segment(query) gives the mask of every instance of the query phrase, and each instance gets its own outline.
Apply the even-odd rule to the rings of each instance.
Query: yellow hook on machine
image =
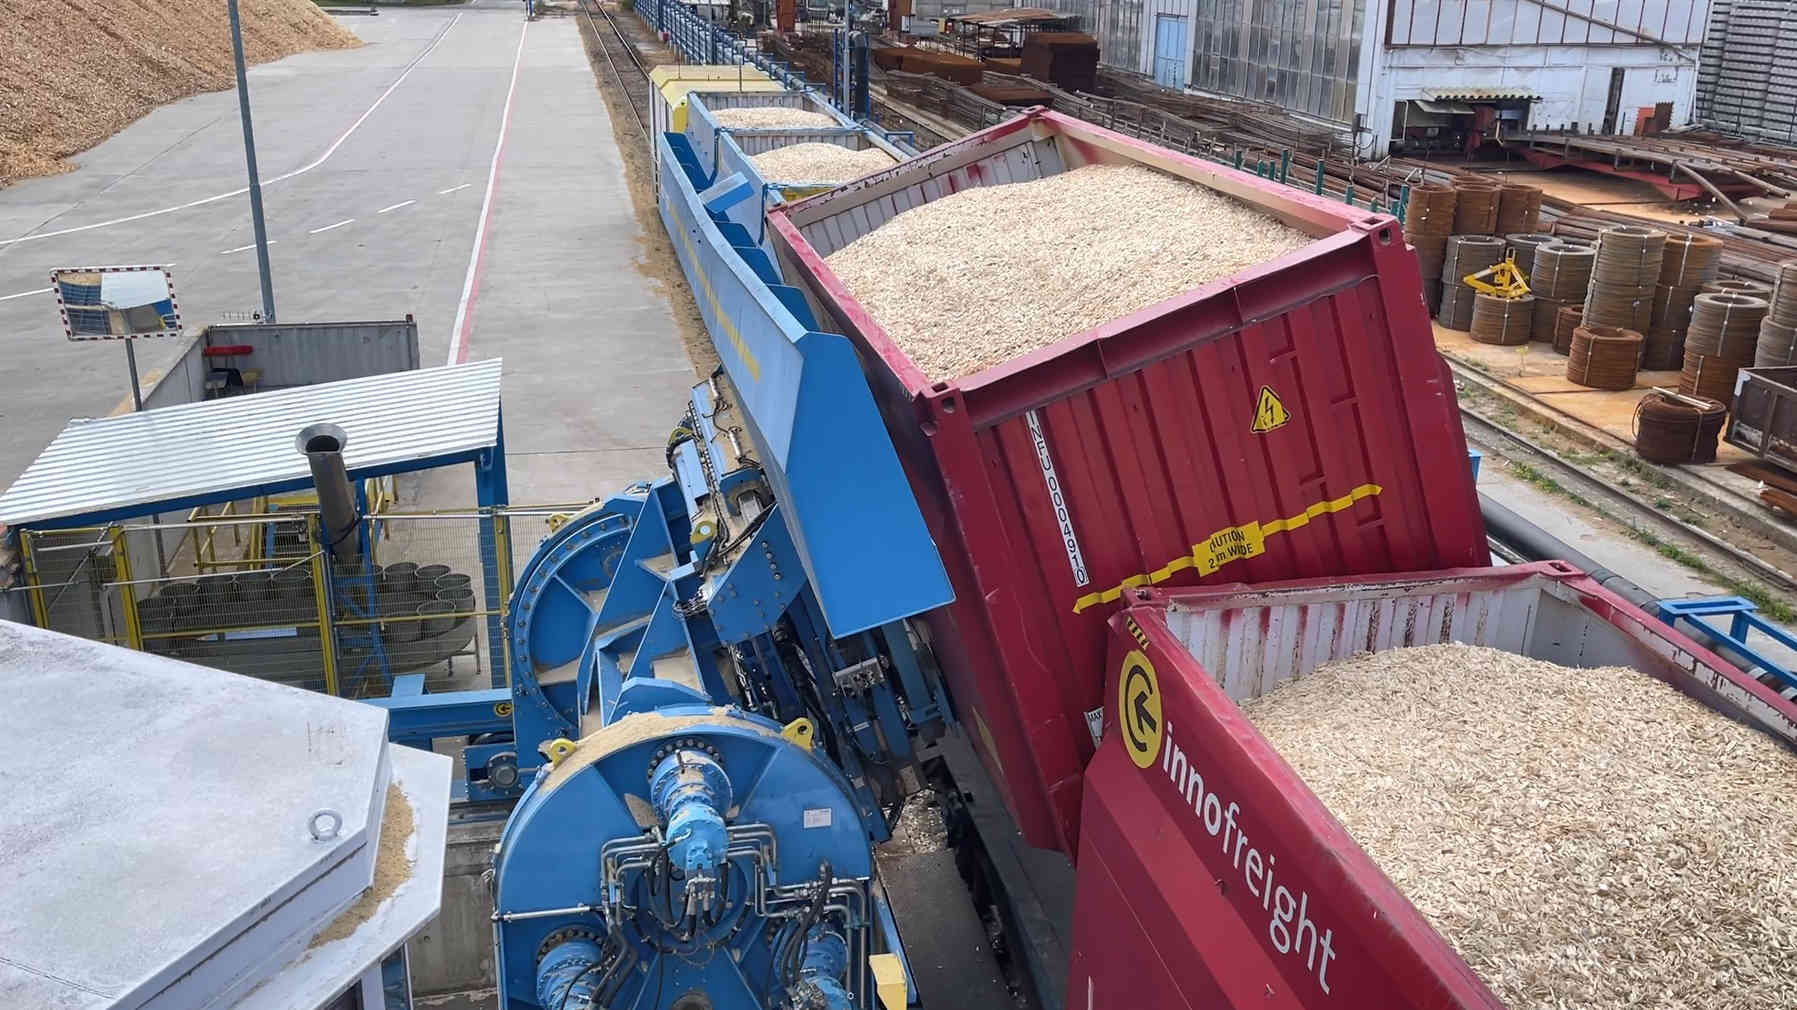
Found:
[[[791,722],[784,727],[781,733],[783,738],[809,751],[813,748],[815,732],[815,726],[808,717],[801,717]]]

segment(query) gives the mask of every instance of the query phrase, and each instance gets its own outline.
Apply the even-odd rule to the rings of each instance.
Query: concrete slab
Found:
[[[198,1006],[263,966],[270,950],[314,934],[371,883],[391,767],[384,710],[19,625],[0,623],[0,682],[11,702],[5,736],[56,774],[50,787],[18,792],[0,826],[0,873],[10,882],[0,916],[0,1006]],[[121,923],[129,923],[129,942],[121,942]]]

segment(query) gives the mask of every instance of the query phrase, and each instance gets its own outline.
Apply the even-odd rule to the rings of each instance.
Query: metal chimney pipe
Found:
[[[296,449],[306,456],[317,493],[326,545],[338,561],[353,562],[359,557],[356,529],[360,520],[353,491],[342,457],[342,450],[347,443],[347,434],[338,426],[326,422],[303,427],[296,438]]]

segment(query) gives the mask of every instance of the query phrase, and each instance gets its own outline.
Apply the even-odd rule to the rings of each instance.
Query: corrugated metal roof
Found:
[[[308,463],[293,443],[301,427],[330,421],[346,431],[345,462],[350,471],[401,468],[404,464],[492,447],[499,437],[500,359],[463,365],[402,372],[176,406],[111,417],[72,421],[0,498],[0,523],[14,526],[132,508],[309,478]]]
[[[1440,101],[1466,101],[1521,100],[1538,100],[1539,96],[1532,91],[1514,88],[1490,87],[1483,88],[1425,89],[1425,93],[1432,99]]]

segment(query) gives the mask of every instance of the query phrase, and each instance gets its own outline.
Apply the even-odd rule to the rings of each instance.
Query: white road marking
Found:
[[[325,232],[353,223],[355,219],[344,219],[336,223],[319,228],[310,230],[307,234],[317,234]]]
[[[249,250],[255,248],[255,244],[252,243],[247,245],[220,251],[221,255],[232,254]],[[278,240],[267,240],[267,245],[271,246],[278,243]]]
[[[26,291],[8,295],[0,296],[0,301],[4,301],[36,295],[51,293],[54,289],[50,287],[43,288]]]
[[[488,223],[504,148],[528,30],[527,20],[521,29],[514,65],[491,162],[481,212],[472,244],[469,262],[452,329],[447,364],[455,365],[466,359],[469,330],[472,323],[471,313],[478,276],[483,256]]]
[[[407,200],[378,210],[376,214],[385,214],[391,211],[403,208],[417,202],[414,200]]]
[[[458,13],[430,45],[409,64],[401,74],[372,105],[315,160],[295,170],[264,180],[265,187],[312,171],[329,159],[406,79],[409,75],[442,41],[463,15]],[[0,240],[0,247],[72,234],[150,218],[210,204],[243,195],[248,192],[247,186],[174,206],[84,225]]]
[[[474,184],[465,182],[464,184],[446,189],[437,191],[439,195],[447,195],[468,188]]]

